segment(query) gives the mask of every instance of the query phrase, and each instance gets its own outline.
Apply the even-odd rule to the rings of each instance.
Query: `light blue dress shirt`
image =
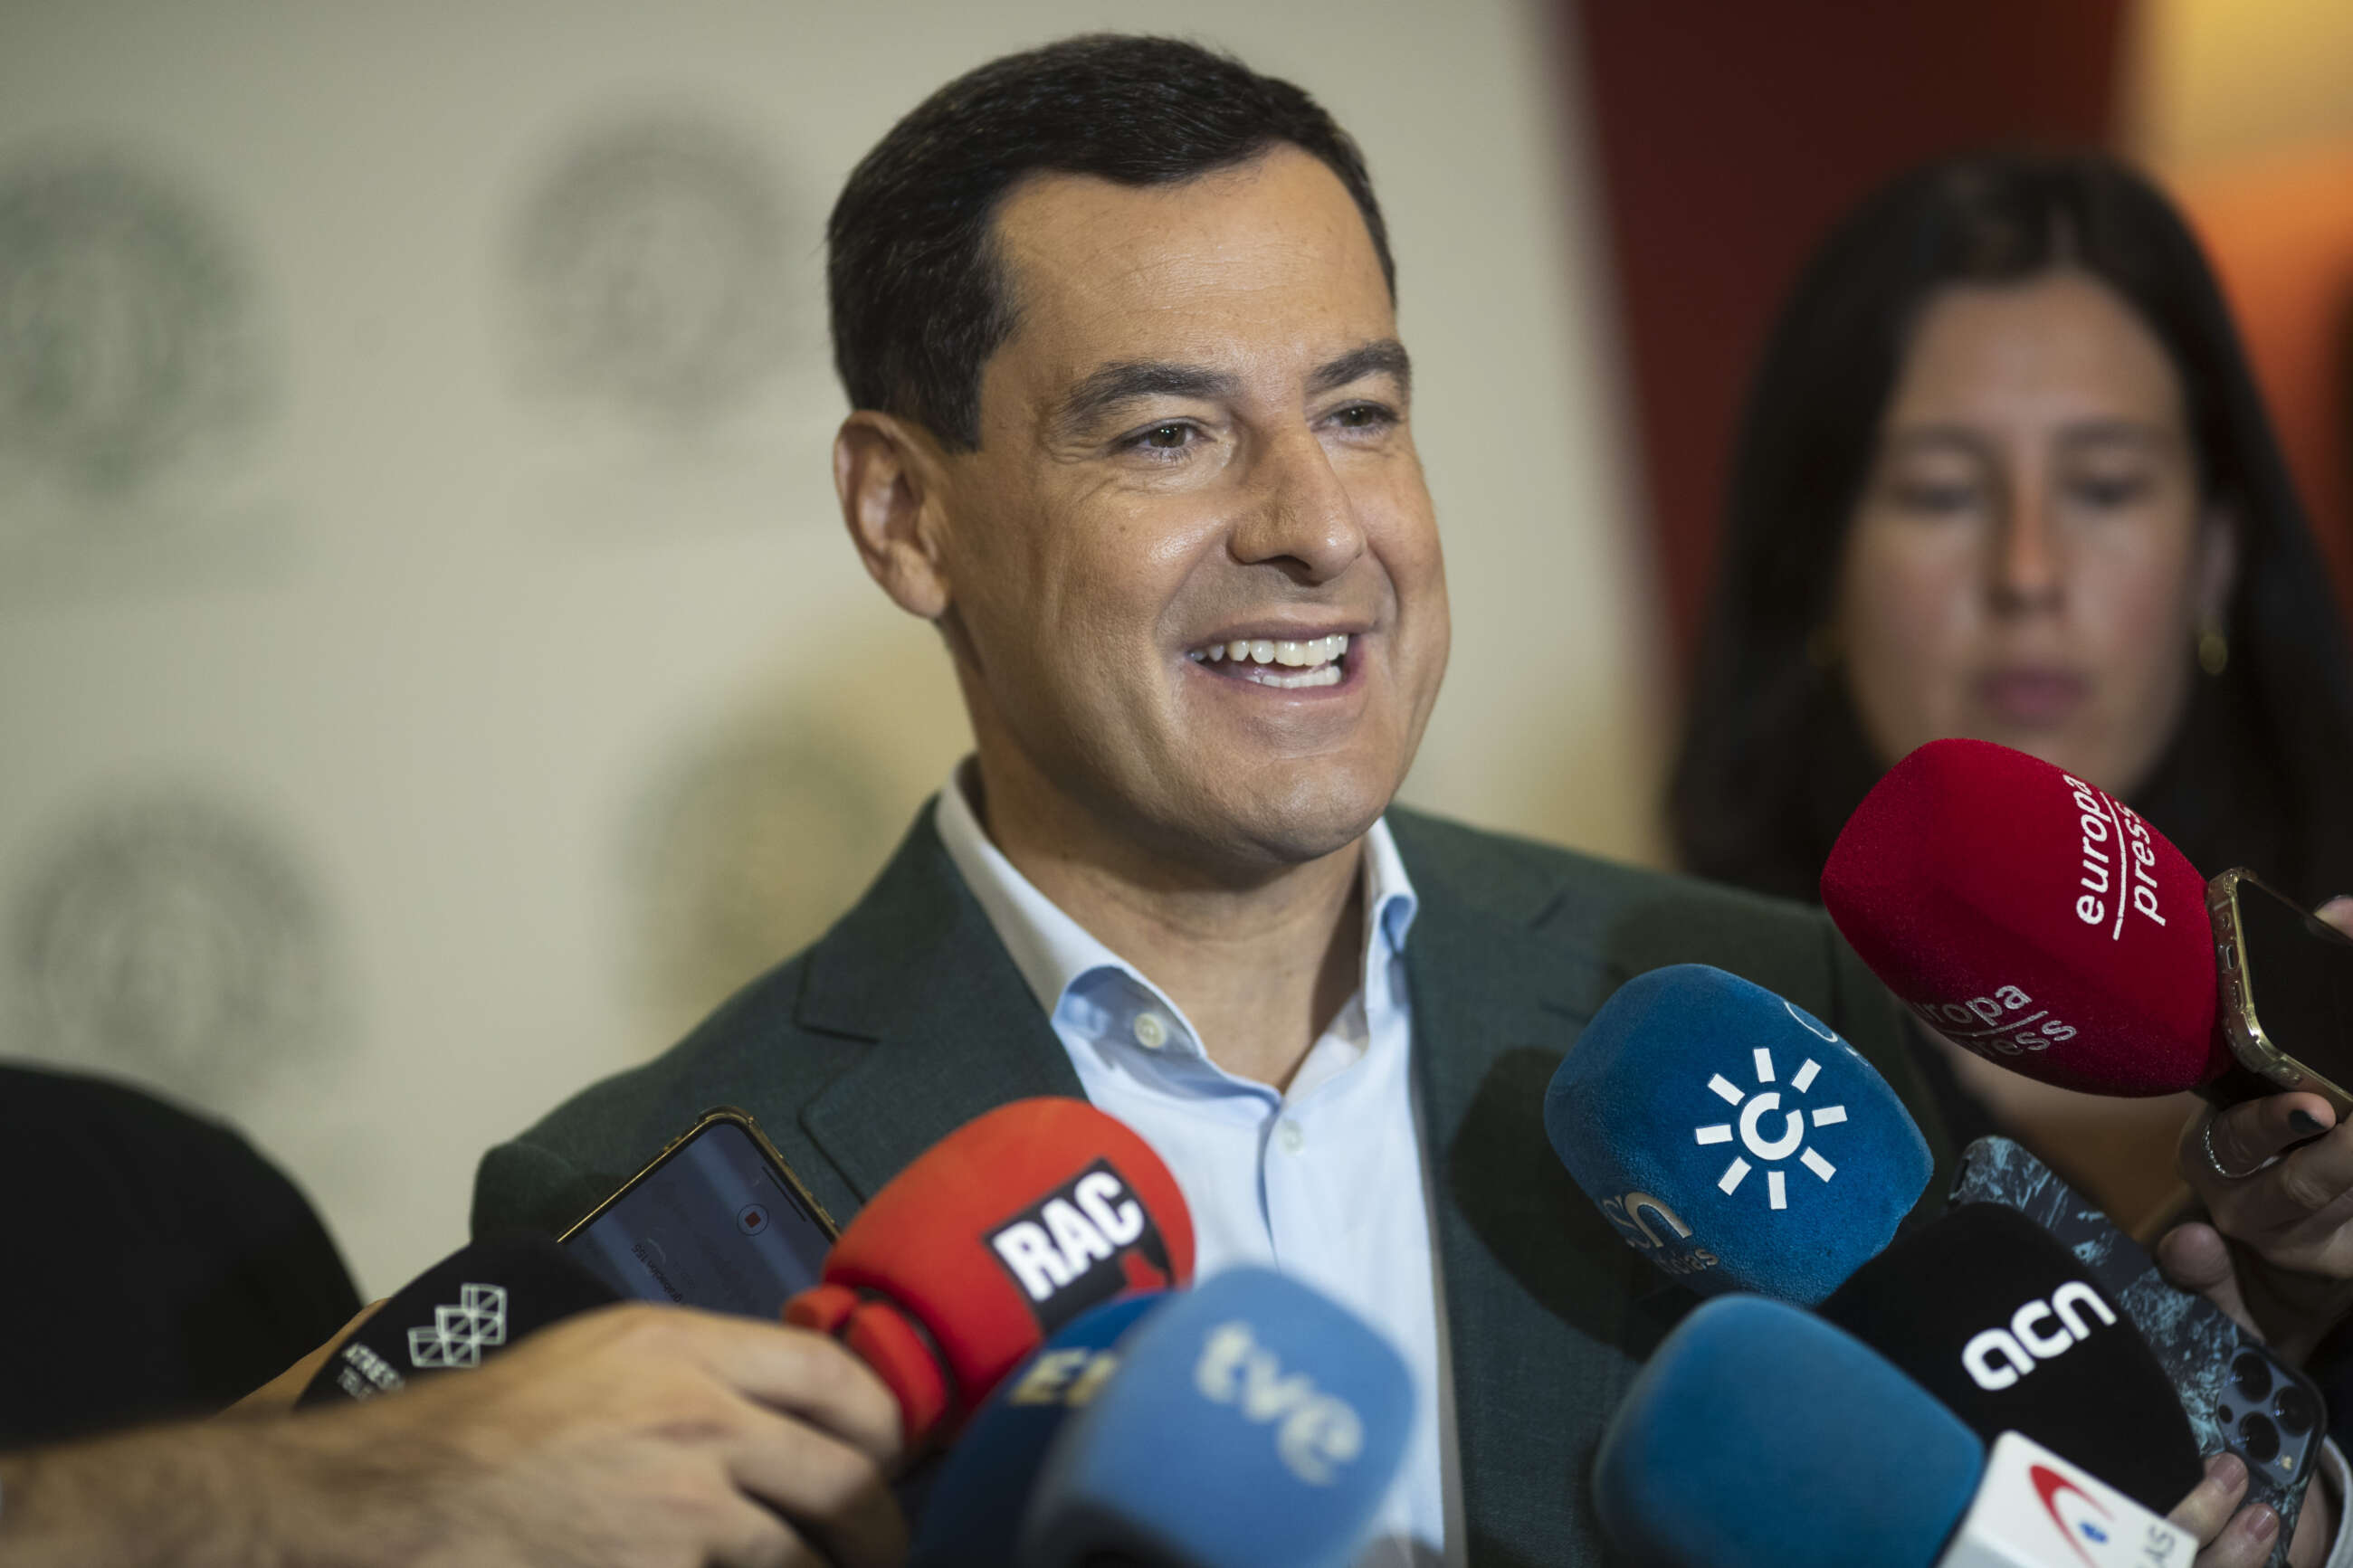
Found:
[[[1092,1102],[1135,1129],[1170,1167],[1189,1207],[1197,1241],[1197,1279],[1243,1262],[1275,1267],[1324,1290],[1382,1330],[1405,1356],[1417,1387],[1417,1424],[1399,1478],[1385,1503],[1366,1563],[1440,1560],[1448,1521],[1443,1353],[1426,1181],[1413,1103],[1410,1021],[1401,952],[1418,902],[1385,821],[1365,837],[1365,948],[1360,985],[1308,1052],[1286,1093],[1227,1072],[1207,1058],[1185,1014],[1151,981],[1072,921],[1022,876],[987,837],[961,787],[962,768],[939,796],[935,823],[948,852],[1044,1009]]]

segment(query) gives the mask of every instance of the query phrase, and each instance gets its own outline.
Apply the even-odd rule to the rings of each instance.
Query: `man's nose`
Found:
[[[2063,548],[2048,498],[2037,489],[2014,494],[1999,521],[1992,539],[1989,588],[1995,608],[2007,615],[2056,609],[2063,601],[2065,575]]]
[[[1244,563],[1278,563],[1300,582],[1319,584],[1339,575],[1366,551],[1366,536],[1350,497],[1324,447],[1312,431],[1302,427],[1269,444],[1254,465],[1252,505],[1234,533],[1231,549]]]

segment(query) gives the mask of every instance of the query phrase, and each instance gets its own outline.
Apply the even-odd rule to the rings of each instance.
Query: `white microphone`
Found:
[[[2040,1445],[2013,1431],[2000,1435],[1989,1451],[1983,1479],[1936,1568],[2189,1568],[2200,1547],[2193,1536]]]

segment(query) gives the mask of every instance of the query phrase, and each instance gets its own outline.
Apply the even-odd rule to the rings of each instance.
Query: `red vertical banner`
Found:
[[[2353,144],[2335,142],[2211,170],[2177,183],[2177,193],[2216,267],[2284,452],[2346,613],[2353,619]]]
[[[1563,0],[1564,58],[1583,79],[1565,97],[1591,113],[1651,514],[1650,526],[1674,649],[1687,669],[1708,589],[1731,445],[1750,375],[1781,299],[1826,228],[1873,186],[1911,163],[1989,143],[2107,144],[2114,130],[2119,49],[2131,0],[1915,0],[1879,5],[1847,0],[1778,0],[1762,5],[1710,0]]]

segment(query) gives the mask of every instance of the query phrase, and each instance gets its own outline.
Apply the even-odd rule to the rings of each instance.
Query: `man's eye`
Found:
[[[1182,450],[1190,441],[1194,428],[1187,424],[1172,423],[1150,427],[1135,438],[1134,444],[1149,449],[1163,451]]]
[[[1345,428],[1356,429],[1373,429],[1384,427],[1394,422],[1390,410],[1377,405],[1363,404],[1344,407],[1334,416],[1336,422]]]

